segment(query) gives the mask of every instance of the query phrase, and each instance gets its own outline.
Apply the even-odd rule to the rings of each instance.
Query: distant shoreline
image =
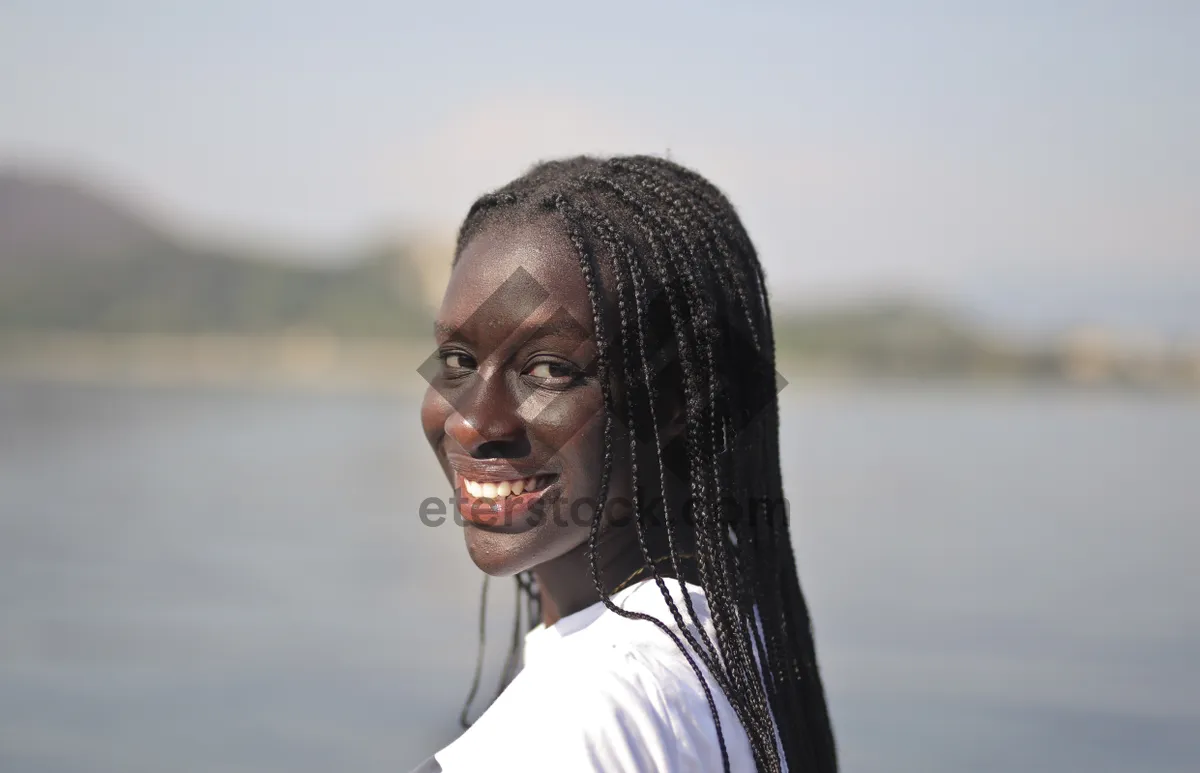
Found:
[[[270,336],[205,335],[141,335],[78,333],[8,333],[0,333],[0,378],[55,382],[144,386],[286,389],[331,392],[407,394],[425,390],[425,383],[418,370],[434,353],[434,343],[410,338],[347,338],[299,333]],[[1073,389],[1095,389],[1200,394],[1200,361],[1164,364],[1128,358],[1063,359],[1054,369],[1034,374],[1008,369],[903,369],[903,354],[891,357],[890,370],[833,352],[817,356],[783,347],[777,357],[777,368],[787,381],[826,386],[884,385],[895,386],[1051,386]],[[1070,353],[1051,356],[1068,358]]]

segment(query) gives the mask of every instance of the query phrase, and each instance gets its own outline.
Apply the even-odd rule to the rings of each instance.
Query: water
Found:
[[[475,657],[478,581],[454,525],[426,528],[415,518],[420,500],[445,491],[418,428],[415,396],[381,397],[0,383],[0,769],[7,773],[179,771],[405,771],[453,737]],[[784,465],[801,563],[845,771],[1194,771],[1200,769],[1200,483],[1200,401],[1146,396],[1048,391],[815,390],[794,386],[784,392]],[[495,598],[488,679],[494,679],[506,635],[507,586]]]

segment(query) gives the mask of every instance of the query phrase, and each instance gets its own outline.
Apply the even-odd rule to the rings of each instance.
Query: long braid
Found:
[[[798,593],[798,585],[788,577],[785,569],[785,582],[781,585],[773,582],[769,584],[771,589],[782,588],[782,594],[777,591],[758,594],[760,598],[765,597],[766,605],[778,608],[782,630],[779,637],[771,636],[768,640],[768,647],[773,651],[774,657],[768,658],[774,662],[773,669],[787,668],[795,673],[795,668],[782,654],[780,640],[787,639],[794,649],[801,645],[794,638],[790,629],[794,629],[794,624],[789,626],[790,611],[795,608],[796,599],[801,599]],[[785,689],[776,702],[776,714],[781,714],[785,711],[790,715],[796,712],[803,723],[805,708],[796,695],[796,683],[799,679],[783,679]],[[782,524],[783,531],[779,531],[780,523],[774,520],[768,524],[761,524],[776,532],[769,540],[754,540],[760,545],[767,542],[777,544],[781,541],[786,541],[786,519]],[[778,561],[778,551],[771,550],[766,554],[767,576],[778,577],[781,570]],[[793,746],[793,741],[798,741],[801,747],[807,746],[808,733],[793,739],[786,733],[781,737],[781,741],[787,748]],[[755,274],[755,290],[761,291],[761,268],[755,259],[750,261]],[[811,759],[811,751],[806,748],[788,756],[798,755]],[[739,291],[737,297],[745,309],[745,294]],[[712,197],[707,195],[700,198],[707,204],[711,204]],[[749,239],[739,238],[735,232],[732,238],[747,244]],[[723,250],[727,249],[728,239],[719,239],[726,244],[719,245]],[[666,182],[666,186],[678,192],[678,187]],[[654,179],[662,181],[663,177],[659,175],[651,175]],[[787,597],[788,603],[780,603],[781,597]],[[715,220],[724,220],[728,223],[728,218],[711,218]],[[752,337],[754,333],[752,320],[750,320]],[[788,562],[793,568],[790,572],[794,572],[794,562]],[[762,448],[763,444],[755,443],[755,447]],[[776,454],[775,464],[777,469],[778,457]],[[771,400],[773,407],[777,408],[777,404]],[[825,705],[822,696],[821,705]],[[766,297],[760,292],[760,297]],[[792,592],[793,586],[796,592]]]
[[[593,309],[593,320],[599,349],[597,359],[605,404],[604,459],[599,494],[589,533],[588,549],[590,568],[594,586],[606,608],[623,617],[649,621],[669,636],[684,655],[701,685],[713,716],[722,758],[723,771],[730,771],[728,753],[714,699],[700,669],[676,634],[660,620],[647,614],[631,612],[616,606],[612,601],[600,578],[597,547],[599,531],[607,499],[612,463],[612,416],[615,410],[607,376],[611,368],[611,360],[604,333],[603,312],[603,297],[597,289],[595,259],[570,217],[571,207],[561,194],[550,199],[549,204],[561,217],[578,254]],[[639,518],[635,518],[638,530],[639,543],[645,548]],[[626,325],[623,308],[618,307],[622,315],[621,324]],[[637,496],[635,484],[634,489],[635,501]],[[653,560],[649,564],[653,571]]]
[[[723,650],[728,654],[734,676],[740,687],[748,693],[757,710],[758,732],[766,739],[774,738],[774,729],[766,709],[760,681],[744,637],[735,635],[733,622],[739,618],[738,593],[728,586],[737,583],[738,578],[724,566],[729,560],[726,551],[726,534],[718,533],[709,543],[714,551],[714,563],[724,570],[713,573],[716,588],[706,588],[716,599],[726,601],[726,605],[714,604],[714,623]],[[706,317],[702,314],[694,318],[705,335],[703,353],[709,374],[706,399],[708,418],[705,428],[710,452],[712,490],[721,491],[721,480],[730,478],[723,469],[730,455],[717,452],[718,446],[716,436],[719,430],[724,436],[724,425],[718,423],[717,412],[725,397],[718,394],[718,381],[710,376],[715,372],[714,359],[722,355],[717,349],[721,337],[712,334],[711,316]],[[704,275],[704,263],[695,259],[695,245],[688,237],[688,231],[673,214],[678,204],[674,199],[667,201],[667,208],[662,217],[679,236],[686,248],[681,254],[685,269],[682,273],[689,284],[699,283],[692,277]],[[706,494],[720,507],[724,506],[726,497]],[[719,320],[728,318],[728,311],[721,309],[715,317]],[[661,188],[646,186],[651,194],[657,196]],[[725,523],[727,519],[718,516],[718,523]],[[637,173],[637,166],[630,169]]]
[[[681,202],[678,193],[678,188],[664,192],[665,185],[660,184],[658,175],[649,175],[643,174],[645,169],[644,165],[627,164],[627,168],[640,176],[644,188],[655,198],[666,201],[669,213],[686,208]],[[739,665],[754,676],[745,678],[752,678],[756,684],[748,688],[754,694],[761,694],[761,688],[758,682],[757,668],[749,654],[752,645],[745,636],[738,636],[734,638],[739,645],[741,658]],[[710,410],[711,422],[708,427],[710,432],[714,432],[716,428],[715,412],[719,401],[726,399],[725,396],[716,394],[714,390],[710,392],[708,406]],[[729,455],[713,455],[713,478],[718,484],[723,471],[719,459],[723,458],[728,459]],[[777,662],[783,659],[778,642],[772,637],[770,647],[776,656],[768,661]],[[733,321],[733,316],[728,308],[721,310],[717,320],[728,323]],[[710,348],[704,352],[711,372],[715,370],[713,364],[714,350]],[[791,715],[790,707],[775,705],[775,714],[780,716]],[[716,543],[720,552],[724,554],[725,541],[722,539]],[[735,262],[727,260],[723,261],[713,260],[710,253],[710,263],[717,264]],[[681,228],[681,234],[686,242],[689,229]],[[703,272],[704,264],[700,263],[697,267],[697,273]],[[763,589],[769,594],[775,583],[769,583],[770,587]],[[721,336],[713,336],[714,343],[719,344]],[[763,723],[771,725],[770,717],[765,717]],[[781,737],[781,741],[786,747],[787,741],[786,737]],[[736,293],[739,300],[745,297],[743,293]],[[735,386],[737,382],[732,380],[728,380],[730,386]],[[775,577],[776,573],[772,571],[766,576]],[[715,385],[714,381],[710,381],[710,391]],[[736,599],[730,598],[731,603],[736,603]],[[720,293],[715,293],[716,298],[720,298]],[[764,593],[755,594],[761,598]],[[752,446],[761,446],[758,442]],[[724,502],[724,497],[717,501]],[[673,223],[678,227],[678,222]]]
[[[633,249],[614,229],[611,222],[601,213],[580,206],[581,212],[597,221],[601,236],[612,252],[614,261],[624,258],[626,269],[634,278],[635,302],[639,310],[648,306],[644,289],[638,289],[641,279],[634,257]],[[642,381],[648,393],[649,423],[652,429],[664,509],[669,508],[666,490],[666,469],[656,412],[651,370],[645,348],[644,328],[638,325],[638,350],[643,376]],[[666,594],[669,608],[688,640],[717,678],[721,679],[722,673],[718,666],[718,653],[699,621],[689,594],[684,594],[684,601],[693,625],[700,634],[704,649],[693,637],[670,596]],[[666,518],[665,530],[672,566],[678,578],[682,577],[677,547],[676,526],[673,519]],[[649,572],[665,593],[659,574],[648,550],[643,550]],[[671,310],[672,318],[678,320],[678,311],[673,304]],[[627,378],[632,382],[634,377],[627,369]]]
[[[772,732],[766,725],[769,721],[764,714],[753,718],[749,710],[744,707],[741,701],[733,700],[731,703],[743,723],[751,733],[758,735],[763,743],[753,746],[755,750],[774,747],[769,741],[773,736]],[[703,560],[704,556],[711,555],[711,542],[704,539],[708,532],[701,527],[697,532],[701,546],[700,555],[702,560],[700,567],[703,585],[711,598],[718,602],[722,597],[719,589],[714,593],[714,582],[711,578],[710,569]],[[707,488],[693,489],[694,500],[702,506],[697,510],[698,524],[702,526],[701,521],[712,517],[706,505],[713,496]],[[693,455],[694,470],[701,474],[692,473],[691,478],[693,484],[703,483],[705,478],[701,469],[702,461]],[[714,621],[718,631],[718,638],[724,638],[726,627],[721,627],[721,610],[718,606],[714,611]],[[777,769],[778,762],[770,759],[757,760],[765,769]],[[697,326],[699,330],[705,330],[703,312],[701,312],[700,321]],[[746,683],[743,679],[737,686],[744,691]],[[618,288],[618,297],[624,298],[623,290]],[[693,300],[692,306],[700,306],[699,301]],[[627,374],[627,382],[633,382],[632,376]],[[691,296],[695,300],[698,294],[692,291]],[[720,682],[721,672],[715,672]],[[740,672],[734,670],[735,680]],[[709,388],[712,389],[712,379],[709,379]],[[722,683],[722,688],[729,692],[728,688]],[[692,449],[698,453],[698,445]],[[683,628],[683,624],[677,619],[677,623]],[[702,421],[701,417],[696,417],[696,421]],[[711,441],[711,428],[708,434]],[[692,401],[694,406],[698,401]],[[774,756],[773,749],[770,756]]]
[[[704,643],[703,649],[684,620],[669,592],[646,543],[641,509],[636,524],[645,567],[667,602],[669,610],[685,638],[713,675],[723,690],[729,692],[729,682],[706,631],[699,623],[690,594],[684,593],[685,603],[694,626]],[[647,391],[648,423],[652,430],[660,485],[666,491],[666,472],[657,417],[654,407],[656,401],[649,359],[646,352],[644,331],[639,324],[637,335],[637,349],[642,372],[642,381]],[[633,262],[625,264],[624,270],[630,272],[635,308],[640,311],[648,306],[642,276]],[[669,555],[677,578],[683,578],[676,542],[674,519],[665,519]],[[614,252],[614,261],[621,254],[632,256],[629,245],[611,233],[600,236]],[[742,704],[734,702],[733,707],[740,721],[746,723],[752,719],[742,708]],[[627,382],[636,383],[633,369],[627,358],[625,371]],[[622,274],[618,273],[618,295],[624,297]],[[603,231],[605,219],[601,214],[595,213]],[[638,488],[635,480],[634,489],[636,499]],[[586,214],[590,211],[585,207],[579,207]]]
[[[471,686],[459,716],[459,725],[464,729],[469,728],[471,723],[468,717],[470,708],[478,691],[482,671],[486,637],[486,620],[487,594],[489,583],[489,577],[484,574],[480,596],[480,605],[478,635],[477,659]]]
[[[745,668],[736,658],[726,657],[726,682],[732,681],[739,694],[749,693],[755,706],[745,708],[740,700],[730,700],[732,705],[749,733],[759,736],[761,744],[754,746],[755,750],[772,747],[773,730],[762,701],[754,698],[754,687],[761,694],[757,676],[753,677],[754,685],[750,686]],[[713,574],[707,562],[700,562],[701,582],[709,599],[718,640],[727,656],[733,651],[730,641],[733,636],[730,625],[726,621],[736,617],[736,612],[727,612],[723,616],[719,603],[723,597],[719,587],[714,590]],[[704,488],[696,488],[705,483],[704,464],[698,443],[693,443],[690,457],[692,465],[693,501],[705,504],[713,495]],[[683,356],[688,403],[693,407],[703,403],[693,370],[688,367],[689,359]],[[697,536],[701,556],[711,555],[713,540],[708,539],[708,530],[698,527]],[[699,306],[693,281],[687,284],[688,316],[694,318],[695,307]],[[703,417],[689,410],[689,424],[704,424]],[[627,191],[615,184],[608,187],[622,194],[628,203],[633,203]],[[661,229],[665,226],[656,212],[648,208],[644,212],[656,219],[657,226]],[[670,245],[677,255],[680,247],[673,233],[668,232]],[[778,761],[760,760],[765,769],[777,769]],[[690,595],[686,595],[688,608],[694,619],[695,613],[691,605]],[[699,519],[704,519],[708,511],[703,508],[697,512]],[[690,277],[691,269],[685,265],[681,273]],[[704,331],[702,321],[696,325],[699,331]],[[721,673],[715,672],[720,684]],[[668,530],[673,520],[667,519]],[[679,320],[674,317],[675,324],[679,327]],[[720,685],[730,694],[725,684]],[[705,345],[705,352],[712,353]],[[719,535],[716,541],[723,541]],[[704,634],[706,643],[709,638]],[[712,432],[708,436],[711,442]]]

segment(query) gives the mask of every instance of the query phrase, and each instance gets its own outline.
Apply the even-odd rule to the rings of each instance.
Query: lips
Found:
[[[471,524],[500,531],[518,531],[533,524],[523,516],[557,484],[560,475],[543,468],[541,464],[517,459],[480,459],[458,451],[448,451],[446,460],[454,475],[454,483],[457,494],[457,507],[464,520]]]
[[[465,521],[477,526],[499,530],[521,530],[526,524],[525,516],[534,505],[542,499],[558,479],[558,475],[540,475],[527,478],[496,481],[483,481],[469,479],[456,474],[456,487],[458,491],[458,509]],[[501,494],[507,487],[507,493]]]

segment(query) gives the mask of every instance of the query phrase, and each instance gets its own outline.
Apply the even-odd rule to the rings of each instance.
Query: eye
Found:
[[[474,369],[475,363],[472,357],[463,353],[450,351],[452,352],[444,352],[440,355],[444,368],[451,371],[462,371]]]
[[[544,361],[532,365],[527,372],[529,376],[550,386],[565,386],[575,381],[580,374],[573,366],[559,362]]]

